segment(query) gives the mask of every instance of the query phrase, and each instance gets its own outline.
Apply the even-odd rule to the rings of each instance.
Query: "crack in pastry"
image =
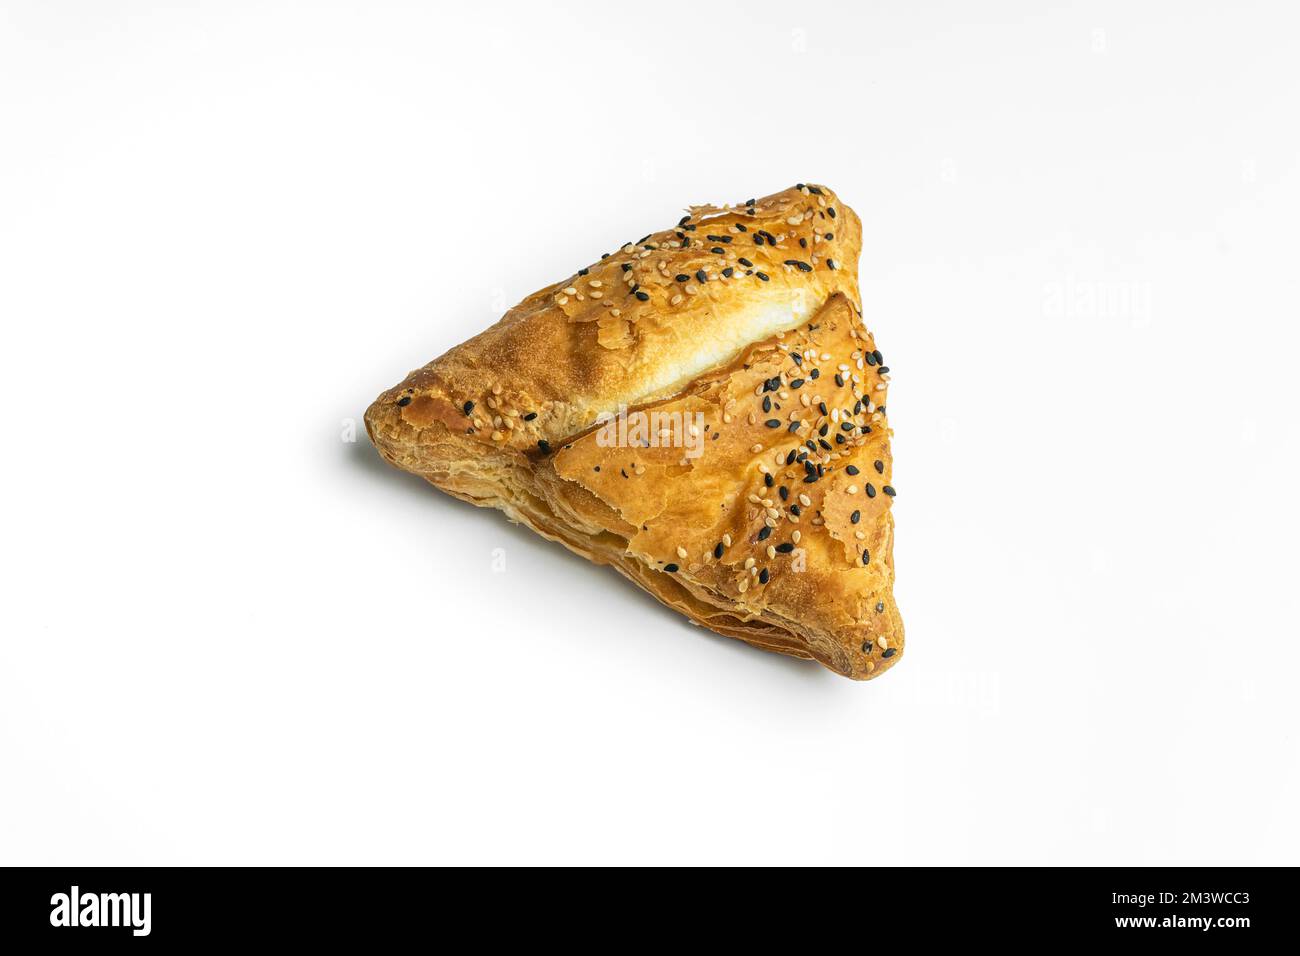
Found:
[[[856,680],[877,676],[902,657],[904,628],[892,595],[893,484],[886,403],[889,369],[861,317],[856,286],[861,222],[826,186],[803,185],[731,207],[692,207],[675,227],[645,236],[525,299],[494,326],[443,355],[380,396],[365,413],[368,432],[384,459],[473,504],[493,508],[592,561],[609,565],[691,621],[766,650],[811,659]]]

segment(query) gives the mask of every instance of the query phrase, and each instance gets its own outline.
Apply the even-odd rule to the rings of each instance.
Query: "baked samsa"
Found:
[[[594,562],[607,564],[698,624],[767,650],[815,660],[842,675],[865,680],[887,669],[903,655],[903,626],[893,598],[890,431],[886,411],[888,367],[861,319],[857,281],[861,221],[826,187],[802,184],[765,198],[725,207],[693,207],[674,227],[645,236],[525,299],[494,326],[446,353],[382,394],[365,413],[368,432],[383,458],[467,502],[496,509]]]

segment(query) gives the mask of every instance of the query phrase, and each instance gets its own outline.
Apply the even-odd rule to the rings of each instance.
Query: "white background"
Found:
[[[3,328],[3,620],[0,624],[0,862],[49,864],[560,862],[1247,864],[1300,862],[1297,420],[1300,85],[1294,8],[1287,3],[865,4],[28,3],[0,1],[0,324]],[[686,203],[740,201],[799,181],[827,183],[862,215],[865,315],[893,369],[898,588],[909,644],[903,664],[866,685],[690,627],[618,577],[384,465],[366,441],[340,437],[382,388],[493,321],[512,303],[619,244],[674,221]]]

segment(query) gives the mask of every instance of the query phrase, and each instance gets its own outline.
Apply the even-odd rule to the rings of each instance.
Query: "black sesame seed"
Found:
[[[790,542],[786,542],[776,546],[776,552],[786,554],[791,553],[794,549],[794,544]]]
[[[721,255],[725,254],[725,250],[720,247],[712,247],[710,250],[711,253],[717,255]]]
[[[690,281],[690,276],[686,274],[678,274],[675,276],[675,280],[682,283]]]
[[[820,371],[818,368],[814,368],[810,374],[810,377],[814,380],[818,379],[820,375]]]
[[[722,270],[722,275],[727,278],[731,278],[734,273],[734,267],[727,267]]]
[[[873,464],[875,469],[879,474],[883,474],[884,468],[884,463],[880,460],[876,460]]]
[[[826,403],[824,401],[819,403],[819,410],[822,415],[829,415],[829,409]]]
[[[819,438],[818,443],[823,449],[829,451],[833,450],[832,445],[828,442],[823,439]]]
[[[797,504],[793,504],[790,508],[792,514],[797,517],[801,516],[801,507]]]
[[[871,652],[873,646],[871,641],[865,641],[861,646],[862,653],[867,654]]]
[[[787,431],[792,434],[797,433],[802,423],[798,421],[794,421],[787,427]]]
[[[885,485],[882,489],[885,494],[891,497],[895,496],[896,492],[894,488],[890,485]]]
[[[767,427],[772,428],[777,428],[781,427],[781,422],[777,419],[768,419],[765,423]]]
[[[837,373],[835,376],[835,380],[837,387],[844,387],[844,379],[841,373]]]
[[[897,650],[896,648],[887,648],[882,654],[882,658],[886,659],[890,658],[896,654]]]
[[[885,607],[883,602],[878,602],[875,609],[877,613],[882,613]]]
[[[781,385],[780,376],[778,375],[764,381],[763,391],[778,391]]]
[[[854,431],[855,425],[851,422],[845,421],[841,423],[841,429],[844,431]]]
[[[523,416],[523,421],[534,421],[537,417],[537,412],[529,412]]]
[[[802,387],[805,383],[805,380],[801,378],[796,378],[798,379],[793,379],[790,383],[790,387],[793,389],[797,389]]]
[[[799,245],[806,250],[807,246],[807,242],[806,238],[801,237],[799,240]]]
[[[650,300],[650,295],[642,291],[635,291],[635,296],[638,300],[644,302]]]
[[[691,217],[690,215],[686,215],[681,218],[678,223],[678,226],[683,226],[689,222]]]
[[[851,464],[846,466],[846,470],[849,475],[854,475],[854,476],[859,474],[859,469],[854,465]]]
[[[786,458],[786,462],[784,462],[788,465],[793,464],[796,458],[796,451],[792,449],[788,454]]]
[[[676,573],[679,569],[678,565],[674,563],[670,563],[664,566],[664,571],[670,573]]]
[[[869,498],[874,498],[876,495],[876,490],[872,484],[866,483],[864,486],[864,490],[866,494]]]
[[[772,530],[769,526],[765,526],[758,531],[757,540],[761,542],[765,540],[770,536]]]
[[[771,488],[774,484],[774,480],[773,476],[769,473],[764,475],[765,482],[765,486]]]
[[[801,366],[803,360],[801,355],[797,352],[791,352],[790,356],[792,360],[797,366]]]
[[[769,281],[769,277],[763,272],[759,271],[754,274],[762,281]]]
[[[544,439],[539,439],[537,445],[540,451],[545,454],[550,454],[551,448],[548,441]]]
[[[399,407],[403,407],[411,403],[411,399],[409,396],[403,396],[396,403]]]
[[[721,559],[723,552],[723,544],[721,541],[717,543],[713,552],[715,559]]]
[[[850,517],[851,524],[855,524],[859,523],[861,515],[860,511],[855,510]]]
[[[862,561],[863,565],[869,564],[869,551],[865,550],[862,553]]]
[[[770,412],[772,405],[770,395],[765,395],[763,401],[762,406],[764,412]]]
[[[804,478],[804,482],[809,484],[814,483],[820,478],[817,474],[811,474]]]
[[[778,490],[778,494],[782,501],[787,501],[789,496],[789,492],[788,487],[783,485]]]
[[[878,350],[874,350],[872,354],[876,361],[879,366],[884,364],[882,353]]]
[[[867,352],[864,357],[868,366],[875,366],[876,362],[874,354],[870,352]]]
[[[812,266],[807,263],[800,260],[792,259],[786,259],[783,264],[793,266],[804,272],[812,272]]]
[[[622,263],[621,266],[622,271],[626,273],[626,272],[631,271],[632,267],[632,263]]]
[[[764,568],[760,570],[758,578],[760,584],[767,584],[770,578],[769,572],[767,568]]]
[[[755,245],[761,246],[764,244],[764,240],[761,234],[756,233],[753,237]]]
[[[744,267],[749,268],[753,266],[752,262],[746,258],[740,257],[738,260],[739,264]]]
[[[828,207],[827,213],[832,219],[836,218],[836,210],[832,207]]]
[[[705,284],[708,280],[707,274],[702,269],[695,272],[695,277],[698,281]]]
[[[466,401],[462,407],[463,414],[467,417],[473,412],[475,405],[474,401]]]
[[[826,436],[829,430],[829,424],[824,422],[818,431],[819,436]]]
[[[836,269],[835,263],[833,259],[828,257],[825,261],[828,267],[832,271]]]

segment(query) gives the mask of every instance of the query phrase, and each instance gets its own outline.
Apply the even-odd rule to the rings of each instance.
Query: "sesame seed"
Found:
[[[850,516],[850,520],[852,524],[856,524],[859,522],[861,515],[860,511],[855,510]]]
[[[876,495],[876,491],[873,485],[867,482],[864,489],[866,493],[869,498],[874,498]]]
[[[794,549],[794,544],[790,542],[786,542],[776,546],[776,551],[779,553],[791,553]]]
[[[403,396],[395,403],[400,407],[404,407],[410,404],[411,400],[410,396]]]
[[[761,542],[765,540],[771,535],[771,528],[765,526],[758,531],[757,540]]]
[[[885,494],[891,497],[896,495],[894,488],[890,485],[885,485],[882,489]]]
[[[549,454],[551,450],[548,440],[542,439],[537,441],[537,445],[540,451],[545,454]]]
[[[763,568],[759,573],[758,578],[760,584],[764,584],[768,583],[770,576],[767,568]]]
[[[763,272],[760,271],[755,273],[758,278],[764,282],[769,281],[769,277]]]
[[[664,566],[664,571],[670,573],[676,573],[679,569],[678,565],[674,563],[670,563]]]
[[[854,465],[847,465],[846,468],[846,472],[850,475],[855,476],[859,474],[859,469]]]
[[[807,263],[800,260],[792,259],[783,260],[785,265],[793,266],[804,272],[812,272],[812,266]]]
[[[638,291],[634,293],[636,298],[643,302],[650,300],[650,295],[642,291]]]
[[[474,409],[475,405],[474,401],[466,401],[462,407],[463,412],[466,417],[470,416]]]
[[[896,654],[897,650],[896,648],[886,648],[882,653],[882,658],[886,659],[890,658]]]

